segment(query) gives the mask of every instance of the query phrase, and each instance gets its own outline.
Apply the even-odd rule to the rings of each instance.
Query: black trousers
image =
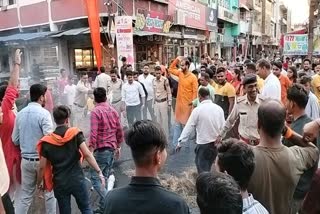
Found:
[[[4,208],[6,212],[6,214],[14,214],[14,209],[13,204],[10,198],[8,193],[7,193],[3,195],[1,199],[2,199],[2,201]]]
[[[206,172],[211,170],[212,165],[214,162],[218,152],[216,146],[213,144],[215,143],[210,143],[206,144],[197,144],[195,151],[196,156],[195,157],[195,162],[197,169],[198,173]]]

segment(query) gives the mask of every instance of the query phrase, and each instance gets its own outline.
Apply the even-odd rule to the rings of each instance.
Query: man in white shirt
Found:
[[[311,77],[309,77],[305,75],[301,77],[300,82],[303,85],[306,90],[308,94],[308,102],[306,107],[305,108],[305,112],[307,116],[314,120],[318,119],[320,116],[320,108],[319,106],[317,97],[311,91],[311,81],[312,81]]]
[[[101,73],[97,76],[92,86],[94,88],[102,87],[106,89],[106,90],[108,94],[109,86],[110,88],[109,84],[111,80],[111,77],[107,74],[106,73],[105,68],[103,67],[101,67],[100,70]]]
[[[144,109],[145,105],[145,94],[143,89],[140,83],[136,81],[133,80],[133,74],[131,71],[127,71],[126,75],[128,80],[128,82],[123,84],[122,89],[122,108],[126,110],[128,122],[129,126],[131,127],[135,121],[137,121],[141,120],[141,110]],[[142,99],[140,103],[140,95]]]
[[[84,116],[84,111],[87,104],[88,96],[88,94],[92,94],[93,92],[88,81],[88,75],[86,72],[82,72],[84,73],[81,73],[80,79],[76,87],[76,89],[74,101],[72,110],[74,114],[75,119],[73,124],[74,126],[79,128],[81,122]]]
[[[74,80],[72,76],[69,76],[68,79],[68,85],[66,85],[64,89],[64,93],[66,96],[66,101],[67,105],[71,108],[74,102],[76,91],[76,85],[74,84]]]
[[[142,74],[138,77],[138,81],[142,83],[145,87],[148,94],[146,104],[143,110],[143,119],[146,120],[147,118],[147,110],[149,110],[151,117],[152,120],[155,121],[155,117],[153,107],[154,92],[153,87],[153,81],[155,78],[154,76],[150,74],[148,65],[145,65],[143,69],[143,74]]]
[[[198,173],[206,171],[210,171],[212,164],[213,164],[217,154],[217,149],[215,143],[220,131],[224,125],[225,122],[223,109],[219,106],[211,101],[210,96],[210,91],[206,88],[203,87],[199,89],[198,94],[200,102],[200,105],[193,110],[187,122],[187,123],[180,136],[176,150],[179,151],[181,147],[181,143],[186,143],[189,139],[189,137],[193,135],[193,131],[196,130],[196,141],[197,145],[195,151],[196,154],[195,161]]]
[[[65,99],[66,97],[66,103],[69,107],[71,110],[74,102],[76,91],[76,85],[74,84],[74,80],[72,76],[69,76],[68,79],[68,85],[66,85],[64,89],[64,94],[63,92]],[[70,120],[70,125],[73,126],[74,115],[72,114],[71,113]]]
[[[257,63],[257,73],[260,77],[260,78],[264,79],[264,85],[262,89],[261,95],[265,98],[269,98],[274,99],[281,101],[281,85],[279,80],[271,71],[271,65],[268,61],[264,59],[260,59]]]

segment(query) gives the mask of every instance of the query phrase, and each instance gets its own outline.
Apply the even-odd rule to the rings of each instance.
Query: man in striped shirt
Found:
[[[224,172],[232,176],[235,180],[239,184],[243,201],[243,214],[267,214],[269,213],[259,202],[254,199],[252,194],[248,193],[247,188],[255,167],[254,154],[250,146],[241,141],[234,139],[230,139],[223,142],[221,146],[218,149],[218,154],[216,159],[215,166],[216,170],[220,172]]]

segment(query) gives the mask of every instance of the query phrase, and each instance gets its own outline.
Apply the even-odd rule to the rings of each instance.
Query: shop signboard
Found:
[[[238,24],[239,20],[239,18],[238,13],[235,13],[221,6],[218,6],[218,18],[225,21],[236,24]]]
[[[283,49],[284,55],[307,55],[308,51],[308,35],[306,34],[289,34],[284,36],[284,51]]]
[[[172,25],[172,23],[169,16],[159,12],[152,11],[138,10],[137,15],[136,13],[135,30],[138,31],[156,32],[159,33],[169,33],[170,28]]]
[[[184,30],[184,34],[187,35],[197,35],[197,30],[195,29],[186,27]]]
[[[121,61],[122,57],[126,57],[127,59],[127,64],[131,64],[134,70],[134,61],[133,40],[133,33],[132,20],[132,16],[115,16],[116,33],[117,47],[117,57],[118,65],[119,69],[122,65]]]
[[[213,8],[207,7],[206,10],[206,25],[208,30],[211,31],[215,31],[217,28],[217,10]]]
[[[175,23],[189,27],[199,29],[206,30],[206,6],[203,4],[196,2],[188,0],[170,0],[169,5],[169,13],[170,15],[174,15],[176,18]]]

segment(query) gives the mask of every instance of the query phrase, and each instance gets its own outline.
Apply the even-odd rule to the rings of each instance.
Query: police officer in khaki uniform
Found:
[[[172,99],[171,89],[169,84],[169,80],[165,77],[161,75],[161,67],[156,65],[155,70],[155,74],[156,78],[153,79],[154,102],[155,114],[157,121],[161,126],[164,130],[168,138],[169,134],[169,129],[168,112],[171,107]]]
[[[218,139],[220,141],[224,138],[226,134],[235,124],[239,118],[239,125],[238,132],[239,130],[240,139],[247,143],[251,145],[255,145],[259,144],[260,137],[257,130],[258,113],[258,109],[260,105],[264,100],[258,93],[257,84],[257,79],[256,75],[252,74],[247,74],[244,78],[242,83],[247,94],[238,98],[237,97],[237,102],[232,111],[227,119]]]

